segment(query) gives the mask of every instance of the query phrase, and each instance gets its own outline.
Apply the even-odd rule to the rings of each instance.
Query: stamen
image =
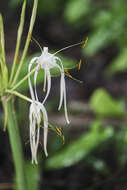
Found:
[[[84,42],[83,47],[84,48],[85,48],[88,42],[88,36]]]
[[[82,62],[81,58],[78,64],[78,70],[80,70]]]
[[[73,80],[77,81],[75,82],[83,83],[83,81],[81,81],[73,77],[72,76],[66,69],[64,69],[66,76],[67,76]]]
[[[70,48],[73,47],[83,44],[83,48],[85,48],[88,41],[88,36],[85,41],[82,41],[78,43],[76,43],[72,45],[70,45],[61,49],[54,53],[54,55],[55,55],[60,52]]]
[[[61,127],[56,127],[56,131],[59,136],[62,136],[62,131]]]
[[[64,69],[66,70],[64,70],[66,75],[71,78],[72,78],[72,77],[68,70]]]
[[[65,142],[65,138],[63,134],[62,133],[62,128],[60,127],[56,127],[56,131],[57,135],[61,137],[63,142],[63,146]]]
[[[41,46],[39,42],[32,36],[31,36],[30,40],[32,43],[32,40],[36,43],[39,48],[40,48],[41,52],[43,51]]]

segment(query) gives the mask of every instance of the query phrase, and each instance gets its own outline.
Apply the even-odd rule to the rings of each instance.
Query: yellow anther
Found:
[[[82,62],[81,58],[78,64],[78,70],[80,70]]]
[[[60,127],[56,127],[56,131],[59,136],[62,136],[62,129]]]
[[[43,145],[41,141],[39,142],[42,147],[43,147]]]
[[[71,74],[67,71],[69,70],[64,69],[66,70],[64,70],[66,75],[71,78],[72,78]]]
[[[88,42],[88,36],[84,42],[83,47],[84,48],[85,48]]]

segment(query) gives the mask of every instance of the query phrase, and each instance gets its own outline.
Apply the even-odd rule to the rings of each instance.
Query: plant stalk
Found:
[[[21,59],[19,63],[19,65],[17,71],[13,80],[11,86],[15,86],[13,85],[15,84],[20,73],[20,71],[24,62],[24,60],[26,56],[28,49],[31,38],[32,33],[36,17],[37,6],[38,4],[38,0],[34,0],[33,8],[31,17],[29,29],[28,34],[27,36],[25,45]]]
[[[11,98],[8,102],[8,130],[10,141],[11,148],[12,150],[12,154],[14,162],[15,172],[16,188],[18,190],[27,190],[25,175],[24,168],[24,163],[23,152],[22,148],[20,135],[19,132],[19,128],[18,128],[16,116],[14,106],[14,102]]]

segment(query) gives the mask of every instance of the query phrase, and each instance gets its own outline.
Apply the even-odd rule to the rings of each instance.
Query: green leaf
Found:
[[[105,72],[108,74],[113,74],[124,71],[127,69],[127,48],[124,48],[121,52],[106,69]]]
[[[0,15],[0,58],[2,61],[4,65],[5,63],[5,43],[4,36],[4,32],[3,19],[1,13]]]
[[[40,174],[40,169],[41,171],[40,165],[36,165],[31,163],[32,162],[26,162],[25,165],[26,178],[28,190],[35,190],[39,189]]]
[[[4,33],[4,29],[2,16],[0,13],[0,72],[2,73],[1,76],[1,82],[0,80],[1,85],[0,86],[3,86],[1,87],[6,88],[8,84],[8,70],[6,65],[5,54],[5,46]]]
[[[92,95],[91,99],[90,100],[90,104],[94,112],[99,115],[104,116],[117,116],[115,117],[120,116],[124,116],[124,112],[123,105],[122,106],[121,102],[114,100],[108,93],[108,92],[103,89],[97,89]]]
[[[20,48],[21,40],[22,35],[24,26],[25,15],[26,5],[26,0],[24,0],[24,2],[22,6],[21,16],[20,17],[20,21],[17,34],[17,39],[15,53],[13,63],[11,70],[11,75],[10,76],[9,83],[13,82],[12,81],[15,70],[16,64],[18,64],[19,49]]]
[[[125,18],[124,20],[122,16],[116,19],[115,16],[112,16],[111,19],[102,25],[98,26],[93,27],[95,28],[92,33],[89,37],[89,41],[88,44],[84,50],[84,51],[88,56],[92,56],[96,54],[97,52],[103,48],[107,47],[108,45],[114,41],[117,42],[118,38],[120,38],[120,36],[123,30],[125,23]],[[96,24],[98,25],[98,23]]]
[[[69,144],[66,148],[60,151],[53,156],[48,158],[46,161],[46,168],[51,169],[59,168],[68,167],[74,164],[87,157],[89,153],[91,153],[96,148],[113,135],[113,129],[108,127],[104,129],[101,128],[101,122],[99,121],[95,121],[91,126],[91,130],[83,135],[78,139]]]
[[[69,1],[65,10],[64,15],[65,19],[69,22],[72,23],[76,23],[77,21],[77,25],[81,20],[81,17],[85,16],[90,10],[91,6],[90,8],[90,0],[78,0],[80,1],[74,0],[70,0],[72,1]]]

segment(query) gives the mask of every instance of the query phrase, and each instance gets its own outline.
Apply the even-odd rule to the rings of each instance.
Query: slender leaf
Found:
[[[113,131],[112,128],[107,127],[105,130],[101,129],[101,122],[99,121],[95,122],[91,125],[91,129],[86,135],[86,133],[84,134],[78,139],[69,144],[66,148],[60,151],[53,156],[48,158],[46,161],[46,166],[48,169],[52,169],[59,168],[68,167],[87,157],[88,154],[92,152],[96,148],[113,135]]]

